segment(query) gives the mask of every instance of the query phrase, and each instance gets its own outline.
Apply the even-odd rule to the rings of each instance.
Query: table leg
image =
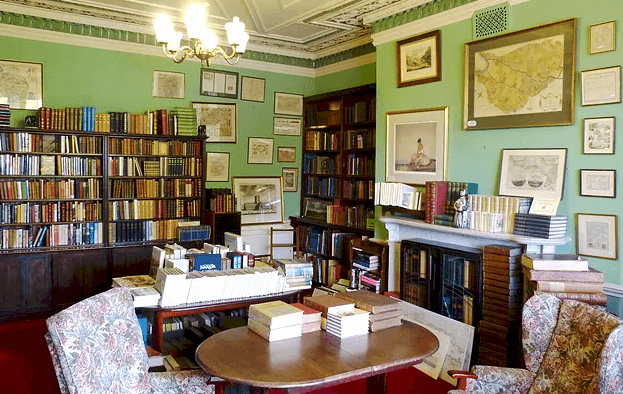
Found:
[[[366,394],[377,394],[386,393],[386,375],[384,372],[383,374],[371,376],[366,379]]]
[[[152,345],[155,350],[162,353],[163,341],[163,318],[161,312],[154,312],[154,320],[152,328]]]

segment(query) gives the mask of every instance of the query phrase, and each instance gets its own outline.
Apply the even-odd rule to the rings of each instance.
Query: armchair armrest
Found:
[[[468,378],[477,379],[477,375],[469,371],[453,370],[448,370],[447,372],[450,377],[456,379],[457,379],[457,388],[461,390],[465,390],[466,388],[467,380]]]

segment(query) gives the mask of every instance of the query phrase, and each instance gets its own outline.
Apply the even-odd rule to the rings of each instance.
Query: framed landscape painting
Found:
[[[543,126],[574,124],[574,96],[576,36],[576,19],[569,19],[562,21],[477,41],[465,44],[464,74],[464,129],[486,129]]]
[[[386,182],[400,182],[412,184],[424,184],[428,181],[446,180],[447,145],[448,131],[448,107],[425,109],[409,111],[391,112],[387,113],[387,140],[386,163]]]
[[[232,177],[232,184],[236,200],[237,210],[241,212],[241,224],[245,225],[250,224],[273,223],[278,223],[283,222],[283,202],[282,177],[256,177]]]
[[[398,80],[398,88],[442,80],[441,79],[441,47],[440,30],[427,33],[403,40],[397,42],[397,62],[398,68],[397,72]]]
[[[562,199],[566,165],[567,148],[559,148],[555,149],[503,149],[502,156],[499,187],[499,195],[508,196],[519,196]]]

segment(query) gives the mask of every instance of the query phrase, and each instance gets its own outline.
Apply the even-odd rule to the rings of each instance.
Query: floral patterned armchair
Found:
[[[48,332],[46,338],[62,393],[99,393],[103,394],[142,393],[166,394],[171,393],[197,394],[210,393],[221,392],[223,382],[211,382],[209,375],[202,371],[159,372],[153,373],[148,372],[148,358],[142,338],[140,327],[135,313],[131,294],[126,288],[118,287],[84,300],[62,311],[47,319]]]
[[[457,371],[447,372],[459,381],[459,390],[452,390],[448,394],[470,393],[475,394],[508,393],[514,394],[561,393],[567,394],[578,393],[599,393],[604,394],[623,393],[623,321],[602,310],[581,302],[569,300],[562,301],[552,295],[542,294],[531,297],[523,307],[522,322],[523,350],[526,369],[474,365],[471,372]]]

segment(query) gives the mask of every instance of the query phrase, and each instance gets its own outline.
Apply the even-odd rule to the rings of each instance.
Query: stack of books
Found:
[[[311,308],[303,304],[299,303],[293,303],[292,305],[302,310],[303,314],[302,333],[307,333],[321,330],[321,312],[317,310]]]
[[[345,310],[334,312],[329,312],[327,315],[326,331],[331,334],[336,336],[342,339],[354,336],[367,334],[369,325],[369,312],[354,307],[350,310]]]
[[[248,328],[270,342],[302,336],[303,312],[302,310],[294,306],[281,301],[272,301],[267,303],[256,304],[249,306]]]
[[[197,114],[195,108],[179,107],[175,107],[170,115],[174,133],[175,135],[188,136],[197,136]]]
[[[9,104],[0,104],[0,127],[9,127],[10,125],[10,111]]]
[[[607,306],[607,297],[603,291],[604,276],[602,272],[592,269],[588,265],[588,260],[573,254],[527,254],[522,256],[522,261],[525,279],[525,298],[529,297],[533,294],[549,293],[561,299],[572,299],[581,301],[589,304]]]
[[[493,245],[483,247],[483,286],[482,317],[478,329],[480,341],[478,363],[487,365],[517,367],[521,359],[521,319],[522,305],[521,248]]]
[[[155,287],[155,279],[148,275],[134,275],[136,276],[117,277],[112,279],[112,287],[119,287],[123,286],[128,288],[133,298],[134,307],[157,306],[161,298],[161,294]]]
[[[275,266],[285,278],[285,290],[292,290],[309,289],[311,288],[313,272],[313,263],[302,259],[298,259],[283,259],[273,260]]]
[[[329,312],[334,313],[352,310],[354,309],[354,303],[331,295],[319,295],[317,296],[309,296],[304,298],[303,304],[311,308],[321,312],[321,328],[326,329],[327,318]]]
[[[363,290],[347,291],[335,294],[334,296],[354,303],[356,308],[370,312],[369,319],[369,330],[373,332],[401,325],[402,303],[398,300]]]
[[[514,234],[539,238],[545,238],[549,239],[565,237],[567,225],[567,216],[556,216],[540,215],[524,213],[517,213],[515,216],[515,220],[513,232]]]

